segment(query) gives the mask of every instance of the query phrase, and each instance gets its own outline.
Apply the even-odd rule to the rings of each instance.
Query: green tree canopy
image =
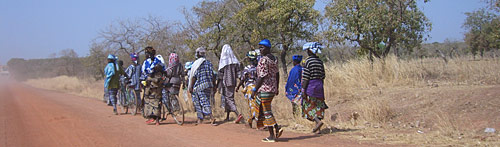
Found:
[[[392,47],[399,46],[405,49],[410,50],[420,45],[423,41],[427,34],[431,29],[431,24],[422,11],[418,8],[416,0],[360,0],[356,1],[346,0],[334,0],[327,5],[325,15],[331,24],[329,29],[333,34],[332,38],[339,39],[339,41],[347,40],[357,44],[361,47],[359,53],[364,54],[368,53],[378,58],[383,58],[388,54]],[[385,48],[378,48],[381,43],[385,44]]]
[[[468,16],[467,17],[463,25],[467,32],[465,35],[465,40],[474,55],[480,52],[481,58],[486,50],[487,51],[494,49],[498,49],[500,46],[499,42],[500,40],[499,34],[500,32],[500,27],[499,16],[495,14],[484,8],[471,12],[464,13]]]

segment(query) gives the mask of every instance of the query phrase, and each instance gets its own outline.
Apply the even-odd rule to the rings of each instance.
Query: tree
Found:
[[[188,42],[190,48],[195,49],[199,47],[205,47],[210,52],[214,53],[217,58],[221,58],[219,54],[222,49],[221,48],[231,30],[230,27],[232,25],[230,21],[231,16],[234,12],[229,10],[230,4],[235,1],[228,0],[223,1],[203,1],[199,3],[191,9],[192,13],[186,10],[183,11],[184,14],[187,20],[187,27],[184,28],[189,31],[189,37],[186,41]],[[194,14],[194,17],[190,16]]]
[[[270,1],[260,0],[256,1],[252,0],[240,0],[242,7],[235,17],[242,26],[237,28],[242,28],[251,34],[244,36],[243,40],[255,44],[263,38],[267,38],[276,44],[280,44],[282,49],[279,56],[281,63],[282,71],[286,78],[287,74],[286,56],[292,46],[296,44],[297,41],[311,39],[317,28],[317,17],[319,17],[319,11],[313,9],[315,2],[314,0],[276,0]],[[248,39],[249,36],[252,39]]]
[[[68,66],[64,66],[60,67],[61,69],[61,70],[60,74],[73,76],[71,75],[77,75],[78,72],[76,66],[77,68],[77,65],[81,64],[78,58],[78,54],[72,49],[63,49],[65,50],[61,50],[59,54],[60,55],[60,59]]]
[[[373,55],[378,58],[385,58],[394,46],[398,46],[404,49],[410,50],[420,45],[423,41],[425,36],[431,29],[431,24],[422,11],[418,9],[416,0],[360,0],[356,1],[346,0],[334,0],[326,5],[326,17],[331,24],[329,29],[338,41],[342,41],[346,40],[357,44],[361,47],[358,53],[363,54],[368,54],[371,60]],[[384,48],[379,48],[379,44],[384,44]]]
[[[463,25],[467,32],[465,35],[465,40],[472,52],[475,56],[479,51],[481,57],[484,57],[484,52],[493,49],[498,49],[500,46],[499,42],[500,38],[498,34],[500,33],[500,28],[499,17],[495,14],[491,12],[484,8],[478,10],[473,12],[469,12],[465,13],[467,17]]]
[[[133,20],[124,20],[120,21],[116,24],[111,25],[106,29],[100,32],[100,36],[97,38],[105,45],[104,47],[116,51],[113,53],[117,54],[118,51],[124,51],[127,55],[134,52],[139,53],[143,51],[146,46],[152,46],[158,50],[158,53],[167,53],[177,51],[182,51],[182,49],[178,50],[174,47],[178,47],[182,43],[178,43],[174,45],[173,41],[176,41],[175,36],[177,32],[173,31],[173,27],[175,24],[164,21],[159,17],[149,16],[145,18],[141,18]]]
[[[104,49],[106,48],[104,43],[99,43],[94,40],[91,44],[90,47],[89,52],[90,52],[88,56],[84,58],[82,63],[87,70],[88,74],[94,78],[95,80],[99,80],[104,78],[104,68],[107,64],[106,60],[107,56],[111,51],[112,50],[108,50]]]

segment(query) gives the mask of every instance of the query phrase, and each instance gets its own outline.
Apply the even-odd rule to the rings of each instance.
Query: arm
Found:
[[[114,69],[112,68],[114,67],[106,66],[105,71],[106,77],[110,77],[114,75],[115,73]]]
[[[244,76],[243,79],[240,79],[239,83],[238,83],[236,88],[235,91],[236,92],[238,92],[239,88],[243,85],[244,81],[246,81],[248,77],[245,75],[247,74],[243,75]]]
[[[305,99],[307,98],[307,90],[309,82],[309,71],[307,67],[307,62],[302,71],[302,76],[301,74],[302,80],[302,98]]]
[[[197,81],[196,77],[193,77],[190,81],[189,79],[190,84],[188,85],[194,85],[190,87],[189,90],[190,93],[193,93],[193,89],[196,79]]]
[[[215,94],[217,91],[218,87],[217,83],[218,84],[221,82],[218,80],[213,80],[213,84],[214,86],[212,92],[213,90],[212,94]],[[219,82],[216,82],[217,81]]]
[[[302,93],[302,97],[303,99],[307,98],[307,95],[306,90],[308,86],[309,82],[308,80],[303,80],[302,87],[303,92]]]
[[[213,81],[215,88],[214,87],[215,91],[216,93],[219,86],[219,84],[220,84],[222,80],[220,79],[216,79],[218,80],[214,80],[214,83]]]
[[[262,86],[263,82],[263,80],[261,80],[265,78],[258,78],[257,79],[255,89],[257,90]],[[254,98],[257,92],[258,91],[253,91],[251,97]]]
[[[277,87],[276,94],[277,96],[279,93],[279,85],[280,75],[278,71],[276,74],[276,79],[277,77],[276,82]]]

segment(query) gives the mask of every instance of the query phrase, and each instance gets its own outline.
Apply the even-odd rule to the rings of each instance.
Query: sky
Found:
[[[88,55],[89,46],[91,41],[97,37],[99,32],[115,22],[121,20],[143,18],[150,15],[157,16],[169,21],[184,22],[184,17],[180,10],[184,7],[190,9],[201,0],[89,0],[81,0],[79,1],[69,0],[0,0],[0,65],[4,65],[12,58],[22,58],[26,59],[41,58],[47,58],[50,54],[57,53],[62,50],[67,49],[74,49],[80,57]],[[419,6],[430,20],[433,25],[430,34],[430,38],[425,42],[442,42],[446,39],[457,40],[463,40],[464,29],[461,27],[466,17],[464,13],[473,11],[486,5],[478,0],[432,0],[424,5],[421,0]],[[325,5],[327,0],[318,0],[314,8],[323,11]]]

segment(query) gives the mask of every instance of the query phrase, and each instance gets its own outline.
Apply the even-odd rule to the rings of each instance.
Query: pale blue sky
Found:
[[[73,0],[0,0],[0,64],[5,64],[10,58],[23,58],[27,59],[36,58],[46,58],[52,53],[56,53],[64,49],[71,48],[75,50],[79,56],[86,56],[91,40],[98,36],[98,32],[118,20],[142,18],[150,15],[163,17],[165,20],[183,22],[184,18],[180,11],[182,7],[190,8],[199,2],[199,0],[101,0],[83,0],[79,1]],[[479,0],[431,0],[431,2],[419,5],[433,24],[433,29],[428,42],[441,42],[448,38],[455,40],[462,40],[464,31],[461,27],[465,17],[464,13],[469,12],[484,6]],[[326,0],[318,0],[315,8],[323,10]]]

